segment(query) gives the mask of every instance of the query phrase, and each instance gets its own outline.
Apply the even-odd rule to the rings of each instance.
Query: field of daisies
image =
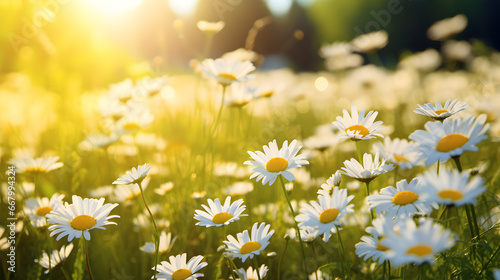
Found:
[[[383,65],[376,52],[390,43],[390,34],[384,31],[369,32],[348,42],[325,44],[317,51],[324,60],[325,71],[298,73],[286,68],[269,71],[259,70],[263,57],[249,49],[238,49],[219,58],[192,59],[190,74],[156,73],[154,65],[163,63],[160,59],[153,61],[149,74],[117,81],[106,88],[82,93],[69,87],[66,95],[54,95],[27,73],[9,73],[2,76],[0,87],[2,118],[0,231],[1,279],[213,279],[270,280],[303,279],[318,280],[347,279],[500,279],[499,143],[500,139],[500,53],[493,50],[477,56],[468,41],[453,40],[468,25],[465,16],[459,15],[438,21],[427,30],[428,39],[442,42],[441,47],[403,56],[393,70]],[[198,28],[217,41],[217,32],[226,27],[223,22],[199,22]]]

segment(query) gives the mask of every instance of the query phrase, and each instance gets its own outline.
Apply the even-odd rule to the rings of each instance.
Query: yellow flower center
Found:
[[[244,101],[234,101],[232,104],[233,106],[238,107],[242,107],[250,102],[246,100],[242,100]]]
[[[438,196],[443,199],[447,199],[453,201],[457,201],[463,198],[463,194],[460,192],[456,190],[443,190],[438,193]]]
[[[431,247],[427,245],[416,245],[418,246],[414,246],[408,249],[406,253],[409,255],[415,255],[419,257],[423,257],[432,254],[433,251]]]
[[[469,139],[465,136],[460,134],[449,134],[439,140],[438,144],[436,146],[436,150],[440,152],[448,152],[456,149],[461,147],[467,143]]]
[[[271,97],[274,93],[274,91],[270,90],[272,91],[268,91],[261,94],[261,97]]]
[[[247,254],[251,253],[260,249],[261,248],[261,244],[258,242],[254,241],[250,241],[246,243],[240,248],[240,253],[244,255]]]
[[[36,166],[29,166],[25,168],[25,172],[36,173],[42,173],[47,172],[45,168],[40,167]]]
[[[87,215],[80,215],[72,219],[71,224],[72,228],[76,230],[80,230],[83,231],[91,228],[96,224],[96,220],[94,217]]]
[[[408,162],[408,159],[402,156],[394,155],[394,159],[395,157],[396,161],[401,162]]]
[[[379,251],[386,251],[390,249],[385,246],[381,244],[381,241],[385,238],[381,238],[379,241],[379,242],[376,248]]]
[[[126,130],[139,130],[141,127],[138,123],[134,122],[129,122],[131,123],[127,123],[123,124],[122,128]]]
[[[171,276],[173,280],[182,280],[186,279],[192,275],[191,271],[188,269],[179,269],[174,272],[173,272]]]
[[[131,98],[131,96],[121,96],[123,97],[119,97],[118,100],[123,103],[124,103],[128,102]]]
[[[419,195],[411,191],[402,191],[398,193],[393,197],[392,201],[394,204],[403,205],[409,204],[414,202],[418,199]]]
[[[51,212],[53,209],[52,207],[48,206],[42,206],[44,207],[39,207],[36,211],[36,215],[42,217],[43,217],[47,214]]]
[[[327,209],[322,212],[319,217],[319,221],[324,224],[327,224],[335,220],[338,216],[340,212],[338,209],[334,208],[329,208],[331,209]]]
[[[222,212],[213,216],[212,221],[217,224],[223,224],[227,221],[233,217],[232,215],[226,212]]]
[[[266,163],[266,170],[270,172],[280,172],[286,170],[286,169],[288,166],[288,162],[286,159],[279,157],[275,157],[271,159]]]
[[[359,134],[363,136],[363,137],[369,134],[369,130],[367,128],[362,125],[353,125],[345,129],[345,133],[346,132],[350,130],[350,131],[354,131],[359,132]]]
[[[236,80],[238,79],[232,74],[228,73],[221,73],[220,72],[219,77],[235,81]]]
[[[443,113],[447,113],[450,111],[446,110],[435,110],[435,112],[438,116],[439,115]]]

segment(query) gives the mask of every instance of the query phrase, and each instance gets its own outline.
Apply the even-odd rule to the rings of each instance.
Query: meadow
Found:
[[[64,95],[51,91],[52,85],[38,81],[34,70],[1,74],[0,90],[2,118],[1,167],[2,188],[0,204],[2,279],[152,279],[156,274],[153,269],[158,263],[159,279],[500,279],[499,201],[500,81],[500,55],[495,49],[477,54],[468,42],[452,40],[461,30],[459,19],[429,34],[432,40],[442,41],[442,48],[404,55],[395,68],[385,67],[376,52],[390,42],[390,34],[377,32],[345,42],[326,44],[318,51],[325,61],[325,70],[314,72],[296,72],[288,68],[260,71],[262,56],[250,50],[240,49],[216,59],[192,59],[190,72],[169,74],[161,58],[137,64],[128,77],[102,88],[81,91],[81,79],[46,65],[57,87],[66,89]],[[214,39],[223,24],[207,23],[198,27]],[[259,273],[246,269],[263,266]],[[12,263],[12,245],[16,254]]]

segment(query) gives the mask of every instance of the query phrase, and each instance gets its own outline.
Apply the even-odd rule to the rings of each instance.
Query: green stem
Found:
[[[310,242],[312,253],[313,258],[316,264],[317,262],[318,264],[316,257],[314,246],[314,243],[312,242]],[[317,268],[314,272],[315,276],[315,279],[318,280],[319,280],[317,272]]]
[[[480,231],[477,220],[476,215],[475,208],[473,204],[470,204],[469,206],[473,222],[473,224],[475,228],[475,238],[479,239],[480,235]]]
[[[438,160],[437,163],[437,175],[439,175],[440,165],[440,160]]]
[[[473,240],[474,236],[474,227],[472,223],[472,220],[469,208],[468,208],[466,204],[464,207],[466,212],[467,220],[468,218],[469,227],[471,235],[471,240]],[[471,244],[471,261],[474,268],[475,258],[475,245],[473,244]]]
[[[348,279],[347,262],[345,254],[345,251],[341,237],[340,232],[337,226],[336,227],[335,225],[338,238],[340,244],[341,252],[338,253],[342,256],[342,268],[345,279]]]
[[[387,270],[386,279],[389,280],[391,279],[391,266],[389,261],[385,261],[387,268]]]
[[[258,280],[261,280],[261,277],[258,264],[257,259],[257,258],[258,257],[254,256],[253,260],[255,268],[258,278]]]
[[[81,237],[82,238],[84,246],[85,256],[86,260],[86,264],[89,275],[90,280],[93,280],[93,277],[89,261],[88,246],[87,241],[85,239],[83,233]]]
[[[500,245],[496,250],[491,256],[488,260],[486,264],[484,265],[479,273],[480,276],[484,270],[488,268],[488,267],[491,262],[499,252],[500,250]]]
[[[304,261],[305,273],[305,279],[307,280],[308,278],[308,271],[307,267],[306,256],[304,247],[297,221],[295,220],[295,216],[296,216],[288,196],[288,194],[286,190],[285,184],[283,180],[283,175],[279,175],[283,191],[291,212],[294,219],[295,226],[299,240]]]
[[[221,85],[223,86],[223,90],[222,95],[220,107],[217,115],[216,119],[212,128],[211,134],[211,138],[212,138],[218,126],[219,121],[224,107],[224,102],[226,91],[227,85]]]
[[[370,182],[368,181],[365,182],[366,186],[366,190],[367,196],[366,194],[367,198],[370,194],[370,191],[369,186]],[[373,222],[374,218],[373,212],[372,210],[369,210],[370,212],[371,219]]]
[[[232,272],[233,279],[237,279],[238,278],[235,272],[236,270],[237,272],[237,268],[236,266],[230,257],[227,257],[228,262],[229,261],[231,269],[231,274]]]
[[[289,238],[284,240],[286,241],[285,246],[285,247],[278,263],[278,273],[277,280],[280,280],[281,274],[281,266],[288,246]]]
[[[69,275],[67,271],[65,270],[63,266],[61,266],[61,271],[62,269],[63,275],[66,277],[64,278],[68,280],[72,279]]]
[[[462,167],[460,161],[460,156],[455,156],[453,157],[452,157],[455,163],[457,168],[460,173],[462,172]]]
[[[358,158],[360,164],[363,165],[363,158],[359,144],[360,141],[356,141],[355,139],[354,143],[355,142]]]
[[[143,202],[151,218],[154,227],[154,231],[155,251],[155,258],[154,271],[155,269],[154,279],[157,279],[156,276],[158,260],[159,246],[159,237],[157,227],[152,213],[146,202],[143,189],[142,186],[142,182],[139,182],[138,185],[140,189]]]

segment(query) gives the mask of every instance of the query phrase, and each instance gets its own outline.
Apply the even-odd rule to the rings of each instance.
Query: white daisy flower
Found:
[[[231,196],[235,196],[244,195],[254,190],[253,185],[253,184],[249,182],[239,181],[240,182],[235,182],[235,183],[222,190],[223,194]]]
[[[115,134],[111,134],[109,135],[107,134],[102,133],[100,134],[91,134],[86,137],[79,145],[79,148],[83,150],[88,151],[97,148],[105,148],[114,143],[118,141],[119,137]]]
[[[174,183],[172,182],[168,182],[161,184],[159,187],[154,190],[155,193],[161,196],[164,196],[166,193],[171,191],[174,187]]]
[[[1,225],[0,228],[0,250],[4,250],[10,247],[10,244],[8,238],[6,237],[1,238],[3,235],[5,231],[5,227],[4,229]]]
[[[274,230],[269,231],[270,225],[254,223],[252,227],[251,234],[246,230],[237,234],[237,239],[231,235],[227,235],[228,241],[222,241],[227,246],[225,250],[229,253],[231,253],[233,257],[242,259],[242,262],[245,262],[247,258],[253,259],[254,255],[260,255],[260,252],[266,248],[270,244],[269,240],[274,233]]]
[[[87,198],[83,199],[76,195],[72,195],[72,204],[64,203],[66,204],[58,203],[55,208],[47,216],[46,214],[47,222],[54,224],[48,228],[51,232],[50,237],[59,234],[56,240],[59,240],[68,235],[68,243],[75,238],[80,238],[82,234],[86,240],[90,240],[90,235],[89,230],[94,229],[101,229],[105,230],[104,226],[117,223],[108,221],[113,218],[119,218],[119,215],[114,215],[108,216],[112,209],[114,209],[119,204],[104,203],[104,198],[99,199]]]
[[[233,107],[237,107],[240,108],[248,104],[252,100],[256,99],[257,96],[255,92],[255,88],[251,88],[245,83],[233,83],[227,90],[227,94],[225,102],[225,105]]]
[[[258,279],[257,269],[253,269],[251,266],[245,271],[243,267],[237,270],[233,270],[237,275],[238,276],[237,280],[253,280]],[[266,276],[268,271],[269,271],[268,267],[263,264],[262,264],[259,269],[259,274],[261,279],[262,279]]]
[[[470,116],[464,119],[459,118],[447,119],[442,122],[438,121],[434,122],[428,122],[424,125],[426,130],[417,130],[408,137],[419,144],[419,150],[424,154],[425,160],[425,165],[428,166],[438,161],[443,162],[447,161],[451,157],[461,156],[466,151],[479,151],[476,145],[488,137],[485,134],[489,127],[489,124],[485,124],[486,120],[486,115]]]
[[[460,14],[453,17],[443,19],[434,23],[427,31],[427,36],[432,40],[439,41],[443,41],[461,32],[466,28],[467,24],[467,18],[464,14]]]
[[[401,223],[399,232],[389,232],[385,239],[381,240],[381,244],[392,251],[388,252],[392,267],[397,267],[409,263],[413,263],[419,265],[425,262],[435,263],[435,255],[450,248],[455,244],[450,230],[446,229],[438,223],[434,223],[432,219],[428,218],[420,218],[418,228],[413,219],[409,218]]]
[[[422,185],[426,187],[431,200],[440,204],[460,206],[467,204],[475,204],[478,196],[485,192],[484,181],[480,176],[473,176],[469,182],[471,176],[469,172],[466,171],[461,173],[457,170],[449,171],[443,168],[438,175],[434,172],[428,171],[418,177]]]
[[[208,206],[202,204],[201,206],[205,209],[205,211],[199,210],[195,210],[194,219],[199,221],[196,225],[209,227],[214,226],[218,227],[227,225],[234,221],[238,220],[243,216],[249,216],[246,214],[242,214],[246,207],[243,203],[243,199],[236,200],[231,204],[231,198],[229,195],[225,200],[224,205],[221,204],[218,198],[214,200],[208,199]]]
[[[361,238],[362,242],[357,243],[355,246],[356,250],[355,251],[356,255],[361,258],[362,256],[365,261],[370,258],[374,261],[378,261],[380,265],[385,261],[389,259],[388,253],[390,250],[386,247],[381,244],[381,240],[385,239],[385,236],[390,232],[399,232],[399,221],[396,221],[383,215],[379,215],[376,219],[372,221],[372,227],[368,227],[365,231],[372,235],[370,236],[366,235]]]
[[[299,216],[297,215],[296,219],[299,223],[299,227],[311,227],[318,228],[318,235],[324,234],[324,241],[327,243],[330,237],[330,232],[336,233],[337,229],[337,226],[342,226],[341,220],[345,214],[352,213],[354,212],[352,204],[348,205],[348,203],[355,197],[352,195],[348,197],[346,189],[339,190],[339,187],[334,187],[331,195],[327,194],[318,195],[318,201],[310,201],[310,204],[306,204],[302,205]]]
[[[45,216],[49,213],[55,208],[58,203],[62,203],[62,199],[66,196],[63,194],[54,193],[50,199],[46,197],[29,198],[25,201],[24,212],[29,218],[32,224],[36,227],[43,227],[47,224]]]
[[[200,262],[204,259],[201,255],[193,257],[187,262],[187,254],[185,253],[183,254],[169,257],[169,262],[164,261],[159,265],[157,266],[156,271],[159,272],[156,276],[158,279],[175,280],[195,280],[199,277],[203,277],[205,275],[202,273],[196,273],[201,269],[207,266],[207,262]],[[155,266],[151,269],[155,270]]]
[[[177,237],[172,238],[172,234],[170,231],[168,234],[164,231],[162,231],[159,238],[159,251],[157,251],[161,254],[166,252],[170,250],[172,247]],[[154,254],[155,252],[155,244],[152,242],[147,242],[139,249],[142,251],[150,254]]]
[[[468,105],[464,102],[460,101],[456,99],[452,101],[448,99],[443,107],[440,103],[436,101],[435,106],[429,103],[423,105],[417,104],[420,107],[416,109],[412,112],[423,115],[428,116],[436,120],[443,120],[463,110],[467,109]]]
[[[354,158],[344,161],[344,167],[340,168],[342,169],[341,173],[348,176],[358,180],[362,182],[369,182],[380,175],[393,170],[395,168],[393,164],[386,164],[384,160],[380,161],[379,154],[380,153],[376,153],[374,158],[372,158],[372,155],[365,153],[363,156],[363,166]]]
[[[151,124],[154,120],[154,117],[149,110],[141,109],[135,109],[128,113],[122,118],[116,122],[114,130],[120,134],[135,133]]]
[[[331,195],[333,191],[334,187],[339,187],[341,182],[341,173],[338,169],[334,174],[332,174],[330,178],[327,179],[326,183],[322,184],[320,190],[318,190],[318,194]]]
[[[386,214],[389,218],[400,217],[410,217],[417,213],[425,215],[432,213],[433,209],[438,209],[439,207],[436,202],[431,202],[428,194],[423,186],[419,184],[419,180],[415,178],[409,183],[404,179],[396,183],[396,188],[391,186],[382,188],[379,195],[372,195],[368,196],[367,200],[371,210],[375,209],[378,215],[382,212],[386,212]]]
[[[297,146],[297,141],[293,140],[288,146],[288,141],[285,141],[281,149],[279,149],[275,139],[273,142],[269,142],[267,146],[263,145],[264,153],[258,151],[254,152],[248,151],[249,155],[254,159],[251,161],[245,161],[244,164],[257,166],[253,170],[254,173],[250,176],[250,179],[257,177],[257,181],[261,180],[264,185],[269,182],[269,186],[273,184],[279,175],[283,175],[283,177],[289,181],[295,180],[295,176],[287,170],[309,164],[308,160],[305,160],[303,155],[297,155],[298,152],[303,146]]]
[[[392,141],[390,137],[385,137],[383,144],[378,142],[374,144],[374,151],[380,153],[381,157],[386,159],[386,161],[398,166],[403,170],[412,168],[417,165],[422,161],[423,157],[422,153],[418,150],[418,146],[416,143],[410,142],[405,139],[394,138]]]
[[[378,50],[383,48],[387,45],[388,41],[388,33],[384,30],[376,31],[361,35],[353,39],[351,43],[353,47],[354,51],[365,53],[372,53]]]
[[[323,58],[325,59],[334,58],[340,58],[351,54],[352,52],[352,46],[350,43],[344,42],[335,42],[331,44],[326,44],[322,45],[319,51],[319,55]]]
[[[216,33],[222,30],[225,26],[225,22],[223,21],[213,22],[209,22],[201,20],[197,22],[197,25],[198,29],[204,32],[211,33]]]
[[[141,183],[147,175],[151,168],[150,164],[145,163],[144,165],[139,165],[136,170],[134,166],[131,171],[127,171],[126,173],[127,174],[122,176],[113,182],[113,184],[130,184]]]
[[[34,261],[39,264],[43,267],[47,269],[44,273],[44,274],[48,274],[52,268],[53,268],[67,259],[71,252],[74,246],[73,243],[71,243],[66,246],[67,245],[63,245],[59,251],[57,250],[53,250],[50,256],[50,262],[49,259],[49,255],[45,252],[43,252],[43,256],[39,259],[35,259]]]
[[[209,77],[213,78],[219,83],[224,86],[230,85],[234,82],[239,82],[248,80],[249,78],[248,74],[252,71],[255,70],[255,66],[251,62],[247,61],[243,62],[235,60],[229,60],[220,58],[215,60],[211,59],[205,59],[198,67],[197,71],[201,71]]]
[[[339,116],[336,117],[336,121],[331,124],[345,134],[345,135],[342,134],[336,137],[341,138],[348,138],[355,141],[371,139],[376,137],[384,137],[383,135],[376,132],[384,128],[380,126],[384,123],[381,121],[373,122],[378,114],[378,112],[370,111],[365,117],[365,109],[361,110],[359,113],[355,105],[352,105],[351,110],[351,116],[344,108],[343,113],[343,117]]]
[[[312,242],[319,236],[318,232],[318,228],[303,226],[304,227],[300,227],[300,235],[302,239],[303,242]],[[295,228],[288,228],[286,232],[292,240],[294,240],[299,243],[297,232]]]
[[[30,158],[32,157],[15,158],[10,160],[8,164],[14,165],[17,173],[30,173],[34,174],[47,173],[51,171],[63,167],[63,162],[57,162],[59,159],[58,155],[53,157],[45,158],[39,157],[41,158]]]
[[[112,191],[112,195],[110,197],[110,201],[119,203],[127,206],[133,204],[133,200],[137,197],[141,195],[141,188],[136,183],[132,185],[115,185]],[[148,187],[150,181],[150,177],[146,177],[141,183],[142,191],[145,191]]]

